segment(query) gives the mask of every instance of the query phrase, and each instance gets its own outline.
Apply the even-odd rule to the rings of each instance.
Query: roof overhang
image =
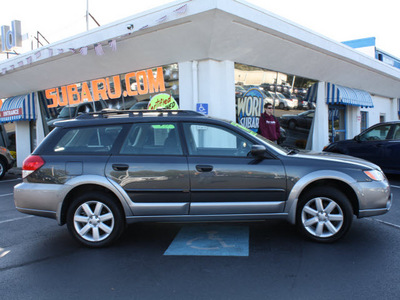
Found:
[[[190,1],[178,1],[83,33],[0,63],[0,98],[4,98],[77,82],[179,62],[210,59],[222,61],[226,60],[255,66],[321,81],[327,81],[337,84],[366,91],[372,94],[393,98],[400,97],[400,70],[385,64],[345,45],[325,37],[243,1],[235,0],[192,0]],[[105,55],[98,56],[92,51],[93,45],[100,42],[106,44],[109,39],[117,39],[117,52],[105,47]],[[61,54],[57,54],[57,49],[78,49],[87,45],[89,50],[87,55],[65,51]],[[176,10],[186,5],[184,11]],[[1,74],[2,69],[7,69],[5,74]],[[40,50],[40,58],[36,55]],[[129,29],[132,23],[134,29]],[[49,49],[53,49],[51,56]]]

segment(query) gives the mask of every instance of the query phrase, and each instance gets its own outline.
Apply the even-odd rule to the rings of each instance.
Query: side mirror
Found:
[[[361,140],[359,135],[356,135],[354,138],[355,141],[360,142]]]
[[[254,157],[264,157],[266,153],[266,147],[262,145],[253,145],[250,152]]]

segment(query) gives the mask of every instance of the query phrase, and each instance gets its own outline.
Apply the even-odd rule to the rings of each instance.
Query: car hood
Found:
[[[351,164],[356,165],[359,167],[374,169],[380,169],[380,167],[375,164],[360,158],[355,157],[347,155],[340,154],[327,152],[302,151],[297,154],[294,156],[310,159],[322,160],[327,161],[331,161]]]

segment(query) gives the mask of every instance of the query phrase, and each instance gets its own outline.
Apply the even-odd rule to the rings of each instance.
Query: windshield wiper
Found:
[[[293,155],[299,153],[299,150],[295,148],[292,148],[286,147],[284,148],[288,151],[288,155]]]

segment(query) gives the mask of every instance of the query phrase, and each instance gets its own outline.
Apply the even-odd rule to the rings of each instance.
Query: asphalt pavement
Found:
[[[102,249],[88,249],[75,242],[68,233],[66,226],[59,227],[54,220],[22,214],[15,210],[12,193],[13,186],[21,181],[19,174],[8,174],[0,183],[0,299],[212,299],[309,299],[317,297],[323,299],[398,299],[400,294],[400,259],[398,254],[400,235],[400,177],[390,177],[394,199],[392,209],[388,214],[371,218],[355,219],[348,235],[343,239],[333,244],[318,244],[304,239],[293,226],[284,221],[273,220],[260,222],[220,223],[144,223],[131,225],[115,245]]]

